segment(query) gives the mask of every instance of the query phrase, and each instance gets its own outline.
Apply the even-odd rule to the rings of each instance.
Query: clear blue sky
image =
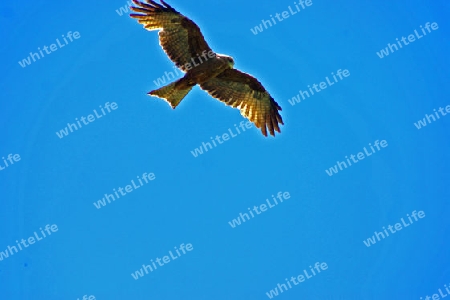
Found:
[[[2,80],[0,84],[0,183],[0,299],[76,299],[91,295],[98,299],[213,299],[217,300],[280,299],[424,299],[450,286],[449,231],[449,116],[444,116],[450,101],[450,41],[449,2],[440,0],[431,3],[415,0],[399,3],[388,1],[315,1],[298,12],[293,1],[169,1],[171,5],[197,23],[214,51],[234,57],[236,68],[256,76],[281,106],[284,123],[278,136],[265,138],[255,126],[196,157],[192,153],[211,138],[234,130],[243,119],[238,110],[226,106],[196,86],[174,111],[163,100],[145,95],[156,87],[154,81],[174,68],[159,45],[156,31],[150,32],[119,10],[127,1],[119,0],[87,3],[82,1],[47,2],[39,1],[4,2],[0,10]],[[291,278],[310,272],[316,262],[326,263],[327,269],[281,293],[278,289]],[[164,255],[170,261],[136,280],[130,275]],[[263,21],[287,10],[287,18],[255,35],[251,30]],[[129,192],[104,207],[96,201],[128,185]],[[23,59],[53,43],[53,50],[23,68]],[[294,97],[316,84],[320,91],[296,104]],[[61,136],[67,125],[82,119],[89,124]],[[251,217],[248,209],[267,203],[266,210]],[[273,198],[279,191],[291,197],[275,206]],[[374,234],[391,225],[391,233],[377,240]],[[171,259],[181,244],[192,250]],[[333,81],[338,71],[348,70],[347,77]],[[31,238],[31,242],[20,251],[17,242]],[[250,220],[242,221],[239,214],[248,213]],[[425,23],[437,23],[428,33]],[[417,222],[411,215],[423,211]],[[403,228],[392,233],[397,222]]]

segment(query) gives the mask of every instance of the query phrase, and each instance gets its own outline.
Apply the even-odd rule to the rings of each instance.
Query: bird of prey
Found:
[[[250,75],[233,68],[235,63],[232,57],[216,53],[209,47],[202,34],[199,27],[191,20],[177,11],[172,7],[162,0],[160,4],[150,0],[145,3],[133,0],[137,7],[129,7],[134,13],[129,15],[134,18],[148,30],[159,30],[159,41],[161,46],[170,59],[185,73],[183,77],[172,83],[147,93],[165,100],[175,109],[180,102],[191,90],[197,84],[212,96],[230,106],[240,109],[241,114],[260,128],[263,135],[267,137],[267,129],[271,135],[275,136],[274,130],[280,132],[279,124],[284,124],[281,116],[278,111],[282,109],[257,79]]]

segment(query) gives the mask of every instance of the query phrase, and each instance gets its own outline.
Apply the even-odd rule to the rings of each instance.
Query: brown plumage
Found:
[[[192,21],[161,0],[161,4],[148,0],[144,3],[134,0],[132,1],[139,7],[130,7],[133,11],[141,14],[130,14],[130,16],[137,19],[148,31],[159,30],[159,41],[163,49],[176,66],[186,73],[184,77],[168,85],[148,93],[166,100],[174,109],[197,83],[213,97],[232,107],[239,108],[242,115],[247,118],[259,128],[264,136],[267,136],[267,129],[273,137],[276,131],[280,132],[279,124],[283,124],[282,118],[278,111],[282,109],[270,95],[256,78],[233,68],[234,62],[232,57],[213,52],[205,40],[198,26]]]

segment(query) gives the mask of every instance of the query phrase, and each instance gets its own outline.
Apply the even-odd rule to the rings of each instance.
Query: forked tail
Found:
[[[190,92],[194,85],[190,84],[187,79],[183,77],[176,81],[168,85],[148,93],[150,95],[156,96],[167,101],[174,110],[185,96]]]

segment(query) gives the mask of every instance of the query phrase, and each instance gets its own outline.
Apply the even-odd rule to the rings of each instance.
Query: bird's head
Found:
[[[220,59],[225,61],[230,67],[231,68],[235,67],[234,66],[234,59],[230,56],[219,54],[217,54],[217,57]]]

